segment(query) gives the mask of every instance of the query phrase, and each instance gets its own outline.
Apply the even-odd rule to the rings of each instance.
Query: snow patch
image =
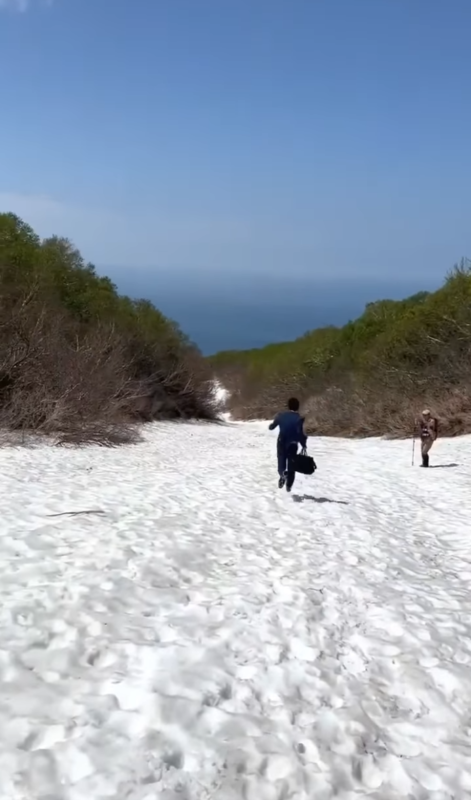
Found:
[[[227,426],[159,424],[146,429],[146,441],[130,449],[9,449],[0,451],[2,506],[0,606],[0,797],[10,800],[102,800],[116,797],[131,800],[281,800],[345,800],[370,796],[378,800],[465,798],[471,791],[471,551],[470,438],[439,442],[432,452],[432,465],[458,464],[452,469],[411,469],[409,443],[315,439],[316,476],[296,478],[295,497],[277,489],[275,441],[265,422]],[[86,509],[100,509],[100,514],[78,514]]]
[[[229,412],[225,411],[230,394],[228,390],[216,379],[213,383],[213,394],[217,408],[219,409],[219,414],[221,418],[230,422],[231,416]]]

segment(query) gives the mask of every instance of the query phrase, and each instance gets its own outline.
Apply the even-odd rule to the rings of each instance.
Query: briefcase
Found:
[[[294,461],[294,467],[296,472],[301,474],[308,475],[312,475],[316,471],[317,467],[314,460],[311,456],[304,454],[300,453],[295,456]]]

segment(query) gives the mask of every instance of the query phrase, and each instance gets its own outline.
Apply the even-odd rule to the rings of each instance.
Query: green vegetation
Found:
[[[163,418],[214,418],[209,365],[175,323],[168,319],[149,302],[121,296],[109,278],[98,276],[93,265],[87,263],[68,240],[55,237],[42,241],[27,224],[12,214],[0,214],[0,425],[2,429],[61,433],[62,441],[118,441],[127,437],[132,422]]]
[[[431,406],[440,419],[442,434],[453,435],[471,431],[471,268],[469,262],[463,261],[447,277],[442,287],[434,293],[422,292],[401,301],[383,300],[368,304],[360,317],[340,328],[330,327],[311,331],[295,341],[244,352],[222,352],[209,359],[215,374],[231,393],[230,409],[237,418],[269,417],[284,405],[289,394],[297,394],[303,400],[308,431],[325,435],[354,436],[381,435],[406,436],[412,433],[415,418],[424,405]]]

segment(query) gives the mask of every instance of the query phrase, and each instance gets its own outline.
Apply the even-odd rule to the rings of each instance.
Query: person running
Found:
[[[292,397],[288,401],[287,410],[278,413],[275,417],[273,421],[269,426],[269,430],[275,430],[278,426],[279,432],[277,443],[277,453],[279,480],[278,485],[281,490],[286,485],[287,492],[291,491],[295,478],[294,460],[300,444],[304,452],[307,446],[307,437],[304,432],[303,426],[304,420],[299,413],[300,404],[297,398]]]
[[[422,413],[418,421],[418,429],[421,441],[422,467],[429,468],[429,452],[437,438],[438,432],[438,423],[436,418],[432,416],[429,409],[425,409]]]

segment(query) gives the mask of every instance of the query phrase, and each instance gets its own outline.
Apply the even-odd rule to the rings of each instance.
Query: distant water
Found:
[[[257,348],[272,343],[295,339],[309,330],[329,325],[342,325],[361,314],[366,303],[385,298],[400,299],[423,289],[432,289],[419,279],[399,282],[380,280],[342,280],[330,281],[311,278],[292,280],[286,276],[277,278],[228,276],[219,276],[169,275],[165,273],[151,274],[147,271],[122,271],[117,276],[115,271],[107,270],[121,291],[133,297],[144,297],[150,300],[165,314],[175,320],[207,356],[220,350]]]
[[[202,301],[192,304],[170,299],[166,303],[163,299],[160,304],[161,310],[177,321],[181,327],[200,348],[207,355],[223,350],[234,349],[246,349],[262,347],[268,344],[295,339],[312,328],[330,325],[341,325],[352,316],[357,316],[362,310],[361,304],[356,308],[352,304],[340,306],[336,309],[316,308],[312,305],[277,305],[269,306],[230,302],[222,299],[216,303]]]

